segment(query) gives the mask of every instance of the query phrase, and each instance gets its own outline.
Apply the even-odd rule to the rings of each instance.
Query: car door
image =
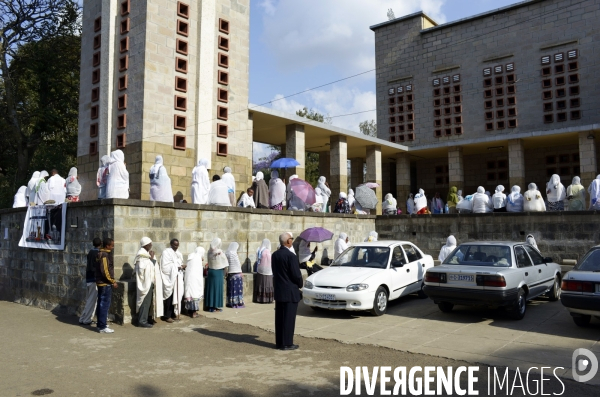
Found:
[[[523,273],[523,278],[525,283],[530,291],[529,295],[535,295],[535,285],[539,278],[537,275],[538,274],[536,269],[534,269],[533,264],[529,256],[523,247],[519,245],[514,247],[514,252],[517,266]]]
[[[402,244],[402,247],[406,255],[408,263],[405,267],[406,271],[409,276],[409,280],[410,284],[407,288],[407,293],[411,293],[420,290],[420,282],[423,278],[422,257],[418,249],[417,249],[411,244]]]
[[[406,287],[412,283],[411,274],[408,265],[409,263],[403,249],[399,244],[393,248],[389,271],[391,282],[391,288],[390,299],[398,298],[399,296],[408,294]]]
[[[548,288],[552,286],[555,277],[554,272],[552,267],[547,265],[544,261],[544,259],[540,253],[532,247],[528,245],[523,245],[524,249],[529,255],[532,261],[535,270],[533,271],[537,272],[538,278],[536,289],[540,289],[537,293],[542,293]]]

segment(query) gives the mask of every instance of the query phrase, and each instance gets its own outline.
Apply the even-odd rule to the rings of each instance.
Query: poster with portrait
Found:
[[[52,250],[64,250],[65,244],[65,232],[67,203],[53,205],[38,205],[28,207],[23,230],[23,234],[19,242],[20,247],[34,248]]]

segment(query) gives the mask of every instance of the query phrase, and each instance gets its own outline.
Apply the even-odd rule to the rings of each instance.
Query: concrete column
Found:
[[[288,168],[286,174],[290,175],[297,174],[300,179],[305,179],[305,137],[304,126],[299,124],[291,124],[286,126],[286,134],[285,157],[297,159],[296,160],[301,164],[294,168]]]
[[[319,152],[319,177],[324,176],[328,182],[330,180],[331,155],[329,151],[325,152]]]
[[[351,185],[350,183],[352,189],[356,189],[356,187],[364,182],[364,158],[350,158],[351,164]]]
[[[449,187],[456,186],[458,190],[464,190],[465,185],[464,174],[463,151],[462,147],[453,147],[448,149],[449,180]]]
[[[582,185],[587,188],[591,182],[595,179],[598,173],[597,164],[596,145],[596,141],[594,132],[580,132],[579,137],[580,176]],[[594,139],[589,139],[588,136],[594,136]]]
[[[332,194],[331,195],[331,202],[333,206],[335,203],[338,199],[340,192],[347,192],[348,179],[347,160],[347,138],[339,135],[330,137],[330,179],[329,183]]]
[[[410,192],[410,165],[409,154],[406,152],[402,152],[395,155],[396,161],[396,197],[398,205],[402,210],[403,214],[407,214],[406,201],[408,196]]]
[[[378,183],[381,186],[375,189],[378,200],[376,211],[377,216],[382,214],[382,186],[381,188],[382,180],[382,167],[381,150],[381,146],[377,145],[366,146],[367,154],[366,158],[367,170],[366,181]]]
[[[520,139],[512,139],[508,141],[509,161],[509,185],[511,186],[506,187],[506,192],[510,192],[513,186],[517,185],[520,186],[523,192],[527,190],[527,183],[525,177],[524,142]]]

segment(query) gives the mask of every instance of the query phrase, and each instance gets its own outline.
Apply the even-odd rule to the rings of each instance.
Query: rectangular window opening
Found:
[[[218,80],[219,84],[229,85],[228,84],[229,82],[228,77],[228,73],[224,71],[219,70],[218,73]]]
[[[122,114],[117,117],[117,127],[118,129],[122,129],[126,128],[127,124],[127,116],[126,114]]]
[[[185,135],[181,135],[175,134],[174,137],[173,144],[173,148],[177,150],[185,150],[186,148],[186,137]]]
[[[230,26],[229,25],[229,21],[221,18],[219,20],[219,31],[228,35]]]
[[[122,94],[124,95],[119,96],[117,102],[117,106],[118,110],[122,110],[127,108],[127,94]]]
[[[100,91],[99,87],[96,87],[92,89],[91,94],[91,101],[94,102],[98,101],[99,99]]]
[[[217,142],[217,155],[220,156],[227,156],[228,152],[228,147],[227,143],[221,142]]]
[[[177,14],[180,18],[181,17],[188,19],[189,17],[190,9],[189,5],[180,1],[178,1],[177,6]]]
[[[180,39],[176,39],[176,52],[181,54],[186,55],[188,54],[188,42]]]
[[[217,136],[223,138],[227,138],[228,136],[228,126],[225,124],[219,124],[221,123],[217,124]]]
[[[116,142],[117,148],[121,149],[126,147],[126,134],[124,133],[120,134],[118,134],[116,138]]]
[[[121,53],[126,52],[129,50],[129,36],[126,36],[120,40],[119,49]]]
[[[128,76],[126,75],[119,77],[118,82],[118,90],[121,91],[127,89],[128,83]]]
[[[93,40],[93,48],[96,49],[100,48],[101,46],[101,35],[96,35]]]
[[[121,16],[124,16],[129,14],[130,12],[130,0],[126,0],[121,2]]]
[[[97,105],[95,105],[91,107],[91,119],[97,119],[99,116],[99,106]]]
[[[101,30],[101,17],[99,17],[94,20],[94,32],[97,32]]]
[[[128,55],[125,55],[119,59],[119,71],[122,72],[127,70],[128,68]]]
[[[93,61],[92,63],[94,67],[98,66],[100,65],[101,57],[101,53],[99,52],[97,52],[93,54]]]
[[[221,120],[227,120],[228,118],[228,108],[223,106],[217,106],[217,118]]]
[[[174,99],[174,107],[176,110],[185,111],[187,110],[187,98],[182,96],[175,95]]]
[[[186,117],[182,115],[176,115],[178,114],[174,115],[174,129],[181,130],[186,130]]]
[[[218,90],[218,101],[221,102],[227,103],[228,101],[228,91],[219,87]]]
[[[120,22],[120,32],[121,34],[125,34],[129,32],[130,30],[130,18],[126,18]]]
[[[175,78],[175,88],[177,91],[186,92],[187,92],[187,79],[177,76]]]
[[[177,20],[177,34],[187,37],[189,33],[189,24],[185,21],[181,20]]]
[[[183,73],[187,73],[188,71],[188,63],[187,59],[176,57],[176,66],[175,68],[177,72]]]
[[[95,142],[91,142],[89,146],[89,155],[97,155],[98,153],[98,146],[97,141],[93,141]]]
[[[218,39],[218,48],[227,51],[229,50],[229,39],[223,36],[219,36]]]
[[[90,137],[96,137],[98,134],[98,123],[94,123],[90,125]]]

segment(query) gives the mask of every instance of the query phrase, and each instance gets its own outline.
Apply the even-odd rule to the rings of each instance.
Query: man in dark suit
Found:
[[[279,238],[281,247],[272,254],[272,266],[275,304],[275,324],[276,348],[283,350],[297,350],[299,346],[293,344],[293,340],[298,303],[301,299],[300,289],[303,285],[303,279],[301,274],[297,256],[289,249],[292,247],[293,239],[290,233],[283,233]]]

